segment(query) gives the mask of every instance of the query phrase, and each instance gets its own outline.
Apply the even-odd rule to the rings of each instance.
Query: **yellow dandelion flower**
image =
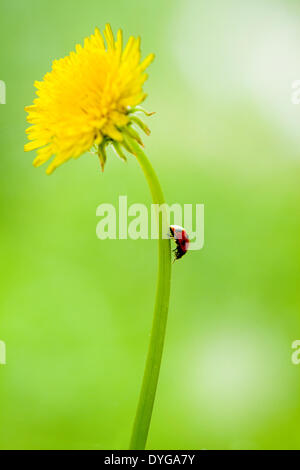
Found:
[[[103,37],[97,28],[93,36],[85,39],[83,46],[77,44],[75,52],[71,52],[69,56],[53,62],[51,73],[46,74],[42,82],[35,82],[37,96],[32,105],[26,108],[28,121],[31,125],[27,130],[29,141],[25,146],[25,151],[37,150],[37,157],[32,164],[39,166],[54,157],[46,171],[49,175],[60,165],[72,158],[77,158],[87,151],[95,148],[103,171],[106,160],[106,146],[111,144],[122,159],[126,159],[124,150],[133,154],[138,162],[149,186],[153,203],[161,209],[157,211],[158,257],[158,280],[153,323],[143,382],[133,428],[130,449],[145,450],[160,369],[166,328],[170,291],[171,265],[171,253],[168,220],[168,213],[160,183],[150,162],[141,147],[142,141],[134,126],[139,126],[146,134],[150,132],[146,125],[134,114],[139,111],[147,112],[138,106],[146,97],[142,87],[147,77],[145,71],[154,58],[153,53],[141,62],[140,38],[130,37],[124,50],[122,43],[122,33],[120,29],[115,40],[110,25],[106,25]]]
[[[46,171],[49,175],[60,165],[72,158],[77,158],[95,146],[103,170],[106,159],[105,147],[111,143],[119,156],[125,160],[123,150],[132,151],[128,143],[132,138],[141,143],[138,133],[132,128],[132,124],[136,124],[148,134],[149,130],[145,125],[134,113],[142,110],[137,107],[146,97],[142,87],[147,77],[145,70],[155,57],[152,53],[141,62],[140,38],[130,37],[124,50],[122,42],[122,30],[118,31],[116,41],[110,26],[107,23],[103,34],[106,44],[98,28],[94,34],[85,40],[83,46],[77,44],[76,51],[61,59],[53,62],[51,72],[45,75],[43,81],[35,83],[37,97],[31,106],[25,108],[28,113],[27,120],[31,125],[26,131],[30,142],[25,145],[25,151],[37,150],[37,156],[33,162],[34,166],[39,166],[54,157]]]

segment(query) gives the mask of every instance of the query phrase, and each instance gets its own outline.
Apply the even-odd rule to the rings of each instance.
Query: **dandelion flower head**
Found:
[[[141,62],[140,38],[130,37],[124,49],[122,42],[122,33],[120,29],[115,40],[111,27],[107,23],[103,36],[97,28],[93,35],[85,39],[83,46],[77,45],[76,50],[60,60],[54,61],[50,72],[45,75],[43,81],[35,83],[37,97],[31,106],[25,108],[28,113],[27,120],[31,125],[26,131],[29,141],[25,146],[25,151],[38,150],[33,165],[38,166],[52,159],[46,171],[49,175],[60,165],[72,158],[76,158],[93,148],[98,155],[103,170],[106,159],[105,147],[111,143],[118,155],[125,160],[124,149],[130,151],[130,137],[141,143],[139,135],[131,125],[136,124],[149,134],[149,129],[134,113],[142,110],[136,107],[147,97],[142,88],[147,76],[145,71],[154,58],[152,53]]]

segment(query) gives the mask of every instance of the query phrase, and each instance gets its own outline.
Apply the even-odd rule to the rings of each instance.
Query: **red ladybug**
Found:
[[[183,227],[176,225],[171,225],[170,228],[170,232],[171,238],[175,240],[176,245],[176,249],[174,251],[175,256],[175,260],[174,261],[179,259],[183,256],[185,255],[188,250],[189,246],[189,238],[186,231]]]

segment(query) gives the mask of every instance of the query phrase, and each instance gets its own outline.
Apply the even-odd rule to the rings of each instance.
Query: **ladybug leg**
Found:
[[[182,257],[182,254],[178,248],[177,246],[176,248],[172,250],[172,252],[174,255],[173,261],[172,264],[175,264],[173,263]]]

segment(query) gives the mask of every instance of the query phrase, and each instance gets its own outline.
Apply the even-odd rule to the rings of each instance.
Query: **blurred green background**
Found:
[[[24,107],[34,99],[33,83],[50,69],[52,60],[66,55],[98,26],[111,22],[114,32],[121,26],[125,36],[141,34],[143,56],[153,51],[157,55],[145,87],[149,95],[144,107],[158,113],[147,121],[153,134],[145,139],[146,151],[158,173],[168,203],[205,203],[205,245],[202,251],[194,251],[173,266],[173,280],[166,344],[157,396],[148,443],[148,449],[300,449],[300,367],[291,363],[291,343],[300,337],[299,286],[299,205],[300,107],[291,103],[291,83],[300,77],[300,4],[296,1],[181,0],[43,1],[2,0],[0,26],[0,79],[7,83],[7,105],[0,105],[1,195],[1,300],[0,337],[7,345],[7,365],[0,367],[0,447],[6,449],[124,449],[128,444],[147,351],[156,280],[156,242],[144,240],[101,241],[96,238],[96,207],[103,202],[117,203],[119,195],[128,195],[128,202],[151,202],[148,189],[137,164],[132,157],[126,166],[111,154],[103,176],[96,158],[88,155],[62,166],[49,178],[44,167],[35,170],[31,164],[35,153],[23,154],[26,127]]]

